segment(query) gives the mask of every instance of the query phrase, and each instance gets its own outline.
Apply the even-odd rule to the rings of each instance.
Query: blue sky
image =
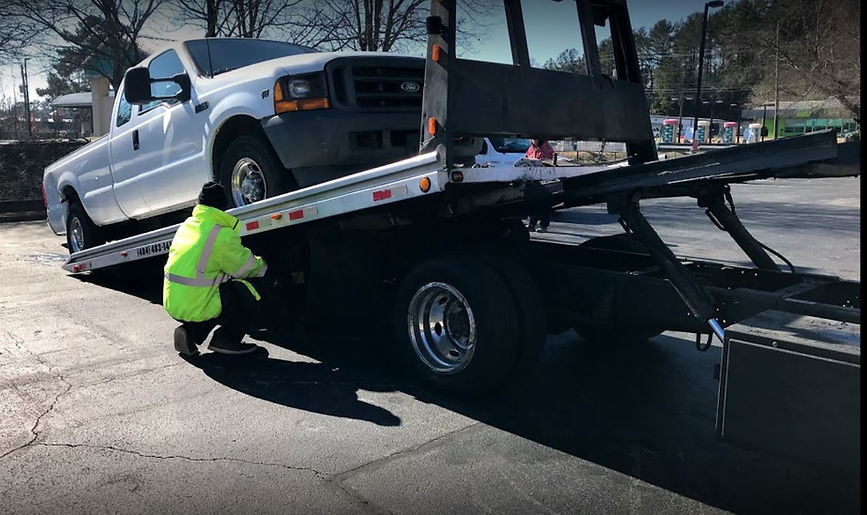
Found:
[[[550,0],[523,0],[523,9],[531,60],[540,65],[549,58],[555,57],[562,51],[571,47],[580,48],[580,33],[577,23],[577,10],[574,3],[567,0],[558,2]],[[626,2],[633,28],[644,27],[649,28],[659,20],[664,19],[674,22],[684,19],[691,13],[703,11],[705,0],[633,0]],[[474,43],[473,52],[459,51],[460,57],[503,62],[511,62],[504,16],[499,10],[488,15],[485,22],[491,25],[482,42]],[[604,39],[607,28],[601,29],[597,27],[598,40]],[[459,7],[459,24],[462,17],[462,11]]]

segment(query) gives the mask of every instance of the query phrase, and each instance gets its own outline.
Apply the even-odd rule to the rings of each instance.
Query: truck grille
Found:
[[[365,108],[388,107],[421,107],[422,101],[422,88],[424,76],[423,69],[398,67],[362,66],[353,68],[353,80],[357,107]]]
[[[343,66],[333,71],[334,93],[338,102],[349,108],[364,110],[396,110],[403,111],[421,109],[424,78],[424,60],[419,60],[418,65],[414,65],[415,59],[410,59],[394,65],[365,62]]]

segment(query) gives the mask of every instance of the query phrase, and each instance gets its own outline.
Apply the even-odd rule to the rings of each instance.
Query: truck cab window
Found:
[[[148,66],[149,73],[152,79],[167,79],[179,74],[186,72],[179,58],[174,50],[168,50],[152,60]],[[155,83],[151,85],[151,95],[156,96],[165,97],[177,94],[181,89],[179,85],[173,82],[166,81]],[[177,103],[177,100],[155,100],[146,104],[140,106],[139,111],[141,113],[145,112],[164,102],[171,104]]]
[[[116,127],[119,127],[130,121],[131,117],[131,105],[127,102],[125,98],[123,88],[116,94],[118,95],[117,99],[118,105],[116,117]]]

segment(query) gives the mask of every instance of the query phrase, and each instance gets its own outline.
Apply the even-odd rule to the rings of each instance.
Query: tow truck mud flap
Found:
[[[853,323],[775,311],[766,311],[727,328],[722,358],[716,428],[719,436],[729,442],[772,451],[794,457],[815,467],[818,472],[845,477],[856,489],[860,476],[860,325]]]

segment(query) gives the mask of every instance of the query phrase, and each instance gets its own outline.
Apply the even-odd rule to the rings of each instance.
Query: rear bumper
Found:
[[[305,183],[323,182],[309,173],[296,173],[303,170],[309,172],[316,168],[330,169],[332,175],[340,169],[346,169],[344,175],[362,169],[393,162],[418,153],[420,118],[418,112],[362,113],[332,109],[285,113],[262,120],[263,128],[284,167],[295,171],[299,186],[310,185]]]

